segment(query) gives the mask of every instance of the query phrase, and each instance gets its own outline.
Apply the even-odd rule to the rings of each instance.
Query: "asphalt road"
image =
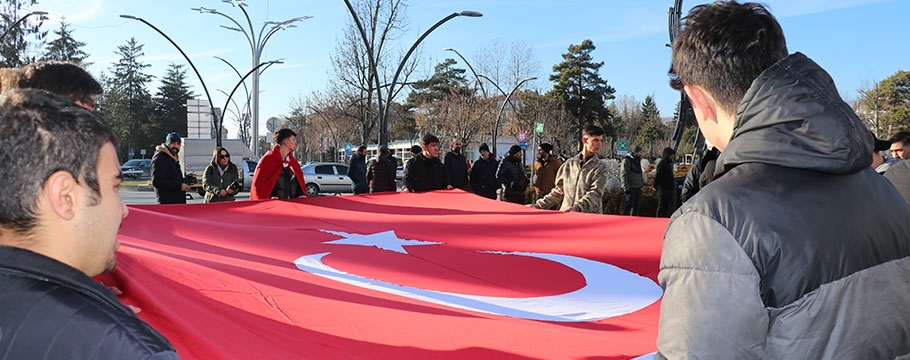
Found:
[[[148,204],[157,204],[154,192],[152,191],[137,190],[128,188],[120,189],[120,195],[125,204],[129,205]],[[192,194],[193,199],[187,201],[188,204],[199,204],[203,203],[203,197],[195,193]],[[249,192],[241,192],[235,197],[237,201],[245,200],[249,200]]]

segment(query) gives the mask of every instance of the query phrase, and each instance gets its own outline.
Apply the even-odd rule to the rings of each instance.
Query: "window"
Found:
[[[314,171],[316,175],[317,174],[329,175],[333,175],[335,174],[333,169],[331,165],[318,165],[320,166],[316,166]]]
[[[342,175],[346,175],[348,172],[348,166],[342,165],[335,165],[336,168],[338,172],[337,173],[337,174]]]

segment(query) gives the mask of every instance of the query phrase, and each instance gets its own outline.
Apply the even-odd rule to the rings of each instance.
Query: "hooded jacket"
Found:
[[[178,359],[175,350],[164,337],[139,318],[116,298],[112,292],[77,269],[50,258],[24,249],[0,245],[0,358],[12,359]]]
[[[162,144],[156,147],[156,151],[152,158],[150,169],[153,187],[155,191],[156,198],[159,204],[186,204],[186,192],[181,190],[184,177],[179,164],[178,158],[170,152],[170,150],[166,145]]]
[[[535,208],[548,209],[560,204],[559,211],[565,211],[570,209],[574,211],[598,214],[603,214],[603,195],[607,180],[606,173],[606,164],[595,155],[583,160],[584,153],[582,152],[566,161],[558,170],[556,178],[556,186],[544,197],[535,203]]]
[[[382,156],[381,154],[371,160],[367,168],[366,178],[368,182],[371,193],[386,192],[397,192],[396,175],[396,161],[389,156]]]
[[[797,52],[764,71],[752,84],[737,109],[732,139],[717,160],[716,179],[676,211],[666,232],[658,279],[665,292],[662,302],[657,358],[802,359],[890,359],[910,353],[910,221],[910,209],[885,179],[870,168],[873,138],[848,105],[841,100],[831,78],[816,63]]]

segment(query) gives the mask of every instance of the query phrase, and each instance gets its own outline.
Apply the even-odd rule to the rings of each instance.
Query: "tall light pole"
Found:
[[[222,16],[232,22],[236,27],[222,25],[223,28],[242,33],[246,38],[250,47],[251,55],[251,68],[254,69],[251,78],[251,95],[250,99],[251,121],[251,134],[250,149],[256,152],[258,138],[259,110],[259,80],[262,51],[270,38],[280,30],[296,27],[294,23],[311,18],[310,16],[297,17],[278,22],[274,21],[265,21],[257,33],[245,8],[245,0],[222,0],[222,1],[240,9],[246,20],[246,28],[230,16],[214,9],[209,9],[202,7],[190,9],[195,11]]]
[[[161,35],[171,43],[181,54],[189,64],[193,70],[201,84],[208,100],[211,114],[216,132],[216,146],[221,147],[222,143],[221,139],[222,133],[222,121],[214,109],[214,105],[206,85],[201,75],[191,60],[183,50],[167,35],[162,31],[144,19],[136,16],[122,14],[119,17],[139,21],[150,27]]]
[[[8,27],[3,33],[0,37],[0,43],[4,40],[6,36],[10,34],[12,30],[16,28],[24,21],[29,17],[33,15],[45,15],[49,13],[42,11],[33,11],[20,18]]]
[[[498,156],[497,149],[498,132],[500,128],[500,120],[506,105],[509,101],[512,95],[526,82],[536,80],[536,77],[530,77],[520,81],[506,96],[497,116],[493,129],[492,133],[493,143],[493,152],[494,156]]]
[[[468,60],[460,54],[456,49],[452,48],[444,48],[443,51],[447,51],[454,52],[468,67],[475,77],[477,83],[480,87],[484,98],[486,98],[487,94],[484,87],[480,77],[476,72]],[[487,79],[489,78],[483,77]]]
[[[439,21],[422,34],[411,47],[401,61],[393,77],[389,87],[387,97],[384,102],[381,92],[381,82],[379,78],[378,71],[377,58],[379,54],[375,54],[372,44],[369,40],[357,14],[349,0],[345,0],[348,9],[359,31],[365,47],[369,63],[369,69],[376,87],[379,112],[379,127],[380,146],[387,146],[389,141],[387,127],[388,112],[395,93],[395,86],[398,78],[409,57],[426,36],[442,24],[458,16],[481,17],[482,13],[474,11],[468,11],[456,12],[451,14]]]
[[[392,79],[391,85],[389,89],[385,103],[385,108],[380,111],[380,146],[387,146],[389,138],[388,135],[388,113],[395,94],[396,94],[395,87],[398,77],[406,64],[409,57],[421,42],[434,30],[446,22],[458,16],[477,17],[481,17],[482,13],[475,11],[464,11],[453,13],[442,19],[428,29],[418,38],[405,55],[401,61]]]

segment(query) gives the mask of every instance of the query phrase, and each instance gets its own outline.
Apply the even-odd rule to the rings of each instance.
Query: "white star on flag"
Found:
[[[444,243],[416,240],[399,239],[393,230],[371,234],[355,234],[326,230],[320,230],[320,231],[342,237],[341,239],[325,242],[323,244],[353,245],[366,246],[370,246],[385,250],[406,254],[408,253],[403,246],[434,245]]]

